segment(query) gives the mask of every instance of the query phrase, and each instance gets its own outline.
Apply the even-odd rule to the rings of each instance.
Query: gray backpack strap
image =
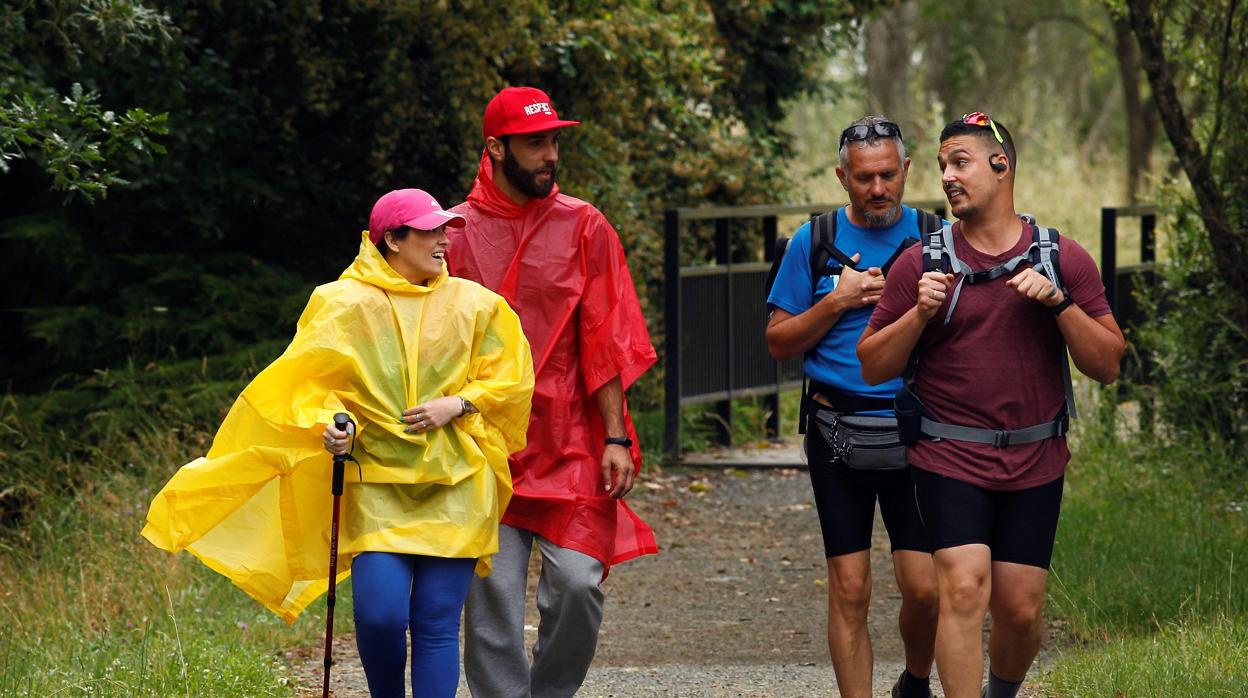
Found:
[[[939,230],[931,231],[924,235],[922,244],[923,266],[924,272],[931,271],[939,271],[944,269],[943,254],[946,242],[945,232],[949,230],[950,225],[945,225]]]
[[[967,278],[973,271],[956,256],[951,224],[945,224],[942,228],[940,236],[943,250],[949,261],[951,273],[961,274],[950,301],[949,307],[944,320],[945,325],[949,324],[953,312],[959,299],[961,290]]]
[[[1060,288],[1062,284],[1053,261],[1053,257],[1057,240],[1057,235],[1055,229],[1037,227],[1037,239],[1035,243],[1038,248],[1041,271],[1056,286]]]
[[[1037,248],[1040,265],[1039,271],[1065,293],[1066,285],[1062,283],[1061,272],[1057,272],[1057,266],[1053,259],[1057,254],[1057,231],[1047,227],[1036,226],[1036,242],[1032,244]],[[1075,407],[1075,386],[1071,381],[1071,361],[1066,352],[1066,342],[1062,342],[1062,386],[1066,391],[1066,412],[1072,419],[1078,417],[1078,412]]]
[[[1051,228],[1042,228],[1037,226],[1037,243],[1041,270],[1055,286],[1066,292],[1057,267],[1054,262],[1054,256],[1057,251],[1058,232]],[[1061,352],[1061,365],[1068,415],[1072,418],[1077,418],[1077,414],[1068,354],[1064,341]]]
[[[1036,442],[1061,436],[1068,430],[1068,420],[1060,419],[1017,430],[997,430],[940,423],[923,416],[920,423],[922,434],[935,439],[942,438],[969,442],[991,444],[998,448]]]

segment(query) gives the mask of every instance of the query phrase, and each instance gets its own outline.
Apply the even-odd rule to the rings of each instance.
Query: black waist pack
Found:
[[[840,460],[851,468],[865,470],[897,470],[907,467],[906,452],[908,447],[900,441],[897,419],[891,417],[840,413],[825,409],[818,409],[813,415],[818,438],[822,439],[832,457]]]

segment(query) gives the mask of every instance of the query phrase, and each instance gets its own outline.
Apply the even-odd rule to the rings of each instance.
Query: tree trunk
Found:
[[[866,22],[864,28],[866,69],[867,113],[884,115],[899,125],[904,135],[916,133],[910,94],[911,54],[914,43],[913,26],[917,17],[917,0],[907,0],[885,10]]]
[[[1162,124],[1195,193],[1200,216],[1209,236],[1217,271],[1223,277],[1235,299],[1236,319],[1241,327],[1248,326],[1248,265],[1243,263],[1248,256],[1248,231],[1236,230],[1228,218],[1227,202],[1213,174],[1209,160],[1191,130],[1191,123],[1186,116],[1175,85],[1173,68],[1165,56],[1163,31],[1147,0],[1128,0],[1128,15],[1131,27],[1138,41],[1144,69],[1149,79]]]
[[[1127,19],[1120,15],[1113,18],[1114,45],[1123,93],[1127,132],[1127,155],[1126,186],[1129,203],[1139,203],[1140,187],[1143,176],[1151,170],[1153,145],[1156,136],[1157,112],[1151,98],[1146,98],[1142,93],[1140,82],[1142,70],[1139,50]]]

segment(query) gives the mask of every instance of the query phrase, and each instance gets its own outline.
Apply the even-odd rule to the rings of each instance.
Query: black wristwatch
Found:
[[[1074,305],[1074,302],[1070,295],[1067,293],[1059,304],[1051,307],[1050,310],[1053,316],[1057,316],[1059,315],[1072,305]]]
[[[628,448],[632,448],[633,442],[629,437],[611,437],[609,436],[604,439],[604,445],[619,445]]]

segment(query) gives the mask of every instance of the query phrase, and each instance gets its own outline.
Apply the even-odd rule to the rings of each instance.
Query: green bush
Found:
[[[1132,349],[1154,368],[1154,376],[1147,385],[1127,383],[1126,388],[1143,400],[1155,400],[1165,433],[1181,439],[1210,440],[1240,457],[1245,455],[1244,446],[1248,441],[1248,330],[1235,321],[1234,305],[1237,301],[1216,269],[1208,235],[1188,202],[1171,193],[1167,209],[1171,223],[1165,227],[1166,256],[1158,266],[1159,283],[1151,289],[1144,285],[1140,300],[1148,318],[1135,332]]]
[[[32,513],[51,502],[65,502],[98,482],[107,481],[111,473],[168,473],[206,450],[212,433],[246,382],[280,353],[286,342],[263,343],[225,356],[166,363],[152,363],[99,371],[84,379],[67,379],[55,390],[35,395],[7,395],[0,399],[0,430],[6,446],[0,450],[0,527],[29,524],[39,517]],[[169,439],[160,443],[182,444],[178,451],[136,449],[135,444],[153,438]]]

